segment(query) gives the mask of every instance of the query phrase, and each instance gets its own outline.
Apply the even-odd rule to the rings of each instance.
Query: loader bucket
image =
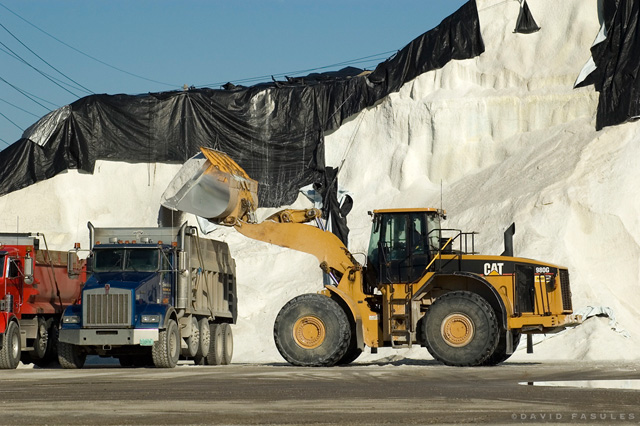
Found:
[[[258,186],[257,182],[249,177],[243,169],[225,153],[207,148],[202,147],[201,152],[188,160],[177,173],[170,183],[162,196],[161,204],[169,209],[187,212],[220,223],[231,225],[235,224],[237,219],[250,220],[258,205],[257,190]]]

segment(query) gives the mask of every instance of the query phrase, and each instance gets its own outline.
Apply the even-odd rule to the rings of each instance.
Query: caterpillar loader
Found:
[[[359,263],[340,240],[332,233],[322,229],[319,209],[281,210],[260,223],[256,221],[258,183],[224,153],[202,147],[202,152],[185,163],[163,195],[163,206],[195,214],[218,224],[232,227],[247,237],[315,255],[330,280],[318,294],[304,294],[291,299],[280,311],[274,323],[274,339],[280,354],[291,364],[302,366],[331,366],[353,362],[367,345],[374,352],[380,347],[405,348],[415,345],[425,346],[434,358],[447,365],[462,366],[494,365],[504,361],[514,352],[522,334],[552,333],[580,323],[580,317],[573,314],[568,269],[553,264],[512,256],[513,225],[505,233],[505,252],[499,256],[477,255],[474,251],[475,233],[443,228],[444,211],[426,208],[376,210],[372,212],[372,229],[366,264]]]

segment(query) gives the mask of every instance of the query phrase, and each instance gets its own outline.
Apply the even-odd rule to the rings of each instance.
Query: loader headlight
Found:
[[[142,323],[159,323],[161,319],[161,316],[159,315],[142,315],[141,320]]]
[[[70,315],[68,316],[64,316],[63,319],[63,323],[66,324],[79,324],[80,322],[80,316],[78,315]]]

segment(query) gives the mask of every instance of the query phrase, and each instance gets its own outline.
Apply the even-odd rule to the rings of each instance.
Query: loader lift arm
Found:
[[[356,261],[339,238],[332,233],[305,223],[321,218],[321,212],[317,209],[305,209],[301,210],[285,209],[273,214],[258,224],[255,213],[258,206],[257,191],[257,182],[249,177],[241,167],[225,154],[208,148],[202,147],[202,153],[190,159],[174,178],[163,195],[162,203],[165,207],[198,215],[218,224],[233,227],[242,234],[250,238],[314,255],[317,259],[323,271],[331,275],[337,285],[335,273],[340,276],[351,270],[361,269],[361,265]]]

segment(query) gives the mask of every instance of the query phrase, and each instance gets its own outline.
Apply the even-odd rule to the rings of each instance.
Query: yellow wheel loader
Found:
[[[291,364],[303,366],[330,366],[350,363],[358,357],[366,345],[374,352],[380,347],[406,348],[415,345],[425,346],[434,358],[447,365],[460,366],[495,365],[507,359],[514,351],[522,334],[552,333],[580,323],[580,316],[573,315],[568,269],[536,260],[513,257],[511,237],[515,229],[514,224],[505,233],[505,252],[500,257],[474,254],[475,233],[443,228],[444,211],[428,208],[376,210],[372,212],[372,231],[365,265],[360,264],[335,234],[322,229],[319,209],[283,210],[258,223],[255,217],[258,185],[227,154],[202,147],[202,152],[185,163],[163,195],[163,206],[198,215],[218,224],[234,227],[245,236],[314,255],[330,280],[318,294],[305,294],[294,298],[279,311],[274,326],[274,339],[280,354]]]

